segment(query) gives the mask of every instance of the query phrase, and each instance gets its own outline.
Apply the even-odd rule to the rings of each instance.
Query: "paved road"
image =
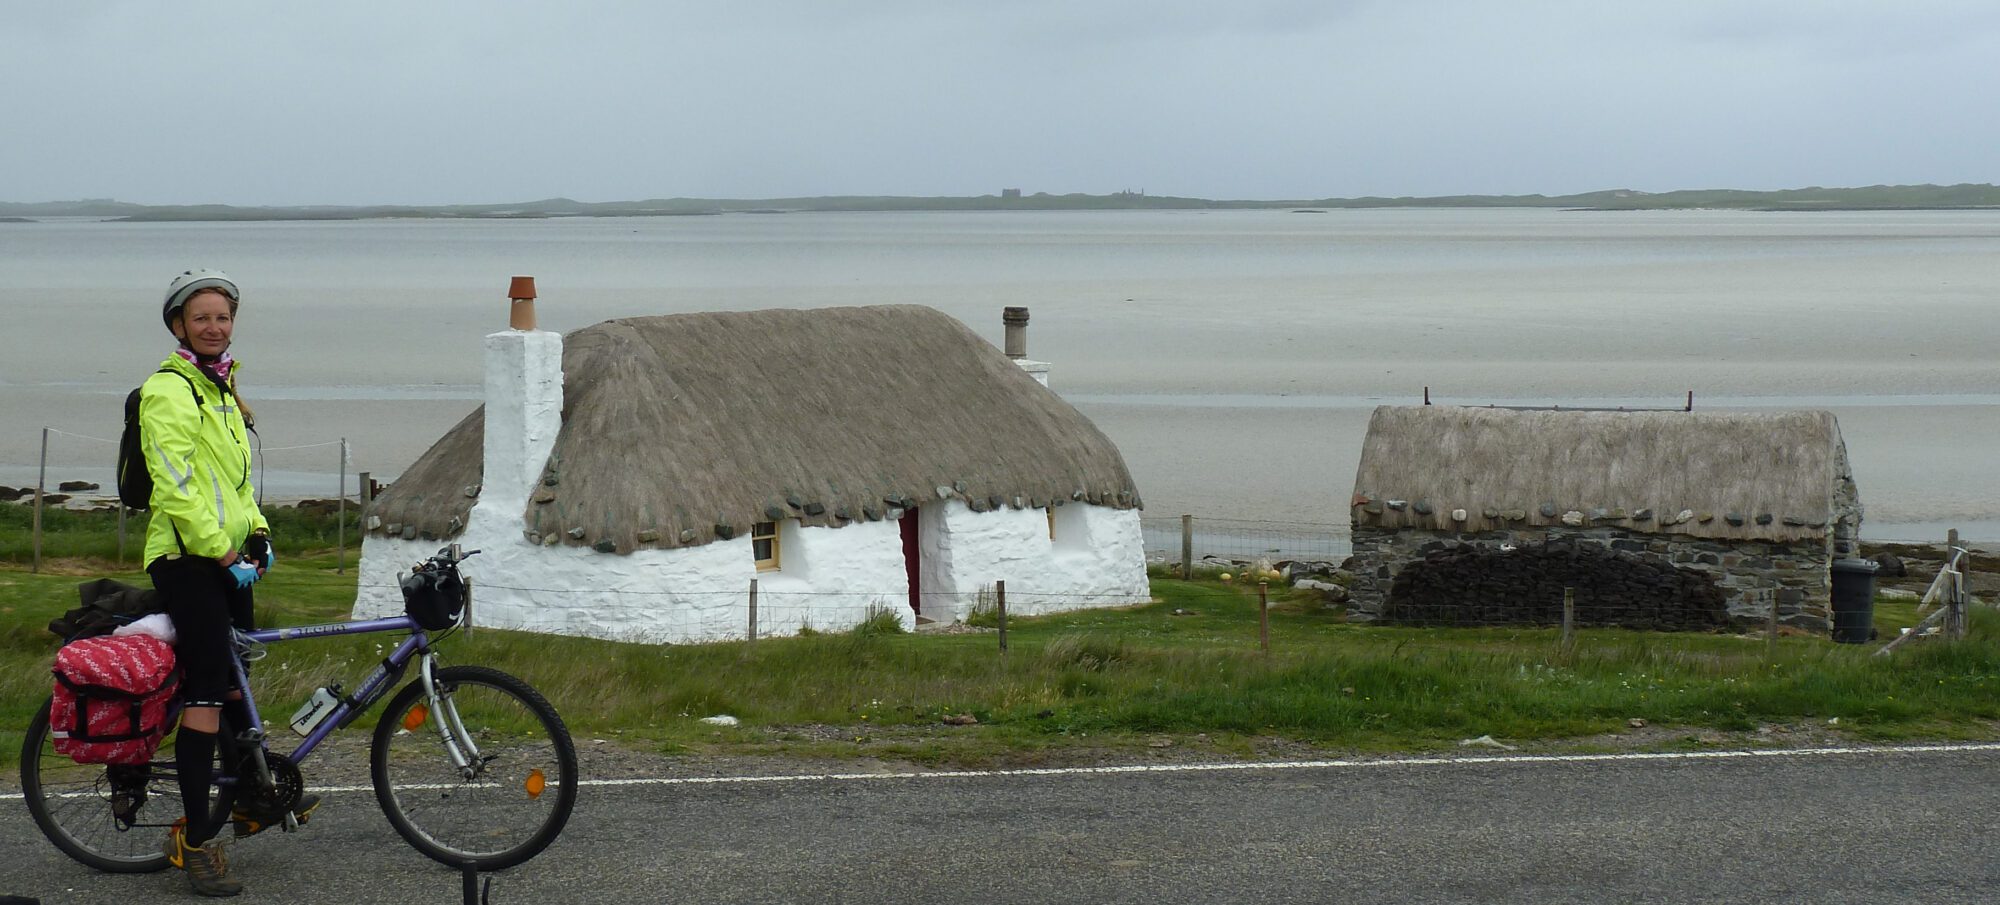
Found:
[[[1111,773],[1065,773],[601,785],[586,788],[565,836],[536,862],[496,876],[495,905],[548,902],[837,903],[1014,902],[1701,903],[1992,903],[2000,897],[2000,744],[1914,750],[1650,759],[1415,759],[1391,763]],[[364,792],[335,795],[299,836],[261,837],[234,848],[234,860],[251,889],[239,902],[449,904],[460,901],[458,878],[403,846]],[[0,800],[0,893],[32,894],[49,903],[129,903],[185,898],[179,875],[105,876],[72,864],[41,839],[17,798]]]

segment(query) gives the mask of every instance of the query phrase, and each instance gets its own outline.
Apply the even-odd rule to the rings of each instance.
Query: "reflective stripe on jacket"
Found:
[[[251,455],[246,426],[232,395],[226,394],[197,366],[175,354],[160,365],[177,373],[154,373],[141,388],[140,416],[141,442],[153,483],[150,520],[144,557],[148,565],[162,556],[184,552],[217,560],[240,547],[253,531],[268,526],[257,506],[251,480]],[[187,389],[191,383],[202,399],[199,409]]]

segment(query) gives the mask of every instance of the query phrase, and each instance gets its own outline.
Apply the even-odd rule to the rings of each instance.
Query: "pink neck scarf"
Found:
[[[204,362],[190,349],[185,346],[180,346],[175,350],[176,354],[193,364],[211,377],[218,385],[227,386],[230,373],[234,363],[233,358],[226,349],[219,357]]]

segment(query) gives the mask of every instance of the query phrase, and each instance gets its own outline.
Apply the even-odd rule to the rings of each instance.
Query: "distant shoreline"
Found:
[[[975,196],[833,196],[751,199],[670,198],[637,201],[583,202],[562,198],[505,204],[239,207],[228,205],[142,205],[106,199],[37,203],[0,202],[0,222],[35,222],[39,218],[96,218],[116,222],[257,222],[410,219],[502,220],[589,217],[649,217],[822,212],[1200,210],[1265,210],[1320,213],[1332,210],[1411,208],[1539,208],[1581,212],[1660,210],[1724,210],[1761,212],[2000,211],[2000,186],[1983,184],[1788,189],[1775,191],[1689,190],[1659,193],[1613,190],[1567,195],[1464,195],[1261,200],[1221,200],[1121,192],[1102,194],[1007,193]]]

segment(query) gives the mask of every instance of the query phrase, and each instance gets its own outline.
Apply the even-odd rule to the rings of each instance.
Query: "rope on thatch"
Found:
[[[1079,501],[1127,509],[1141,504],[1117,447],[1091,422],[958,321],[921,305],[690,314],[611,320],[565,337],[563,423],[541,480],[524,511],[523,529],[538,542],[589,545],[605,551],[696,545],[748,533],[752,523],[794,518],[806,525],[832,526],[877,519],[944,497],[964,500],[973,510],[1039,508]],[[377,501],[375,530],[450,536],[471,506],[462,488],[478,484],[483,410],[450,431]]]
[[[1448,406],[1383,407],[1375,409],[1364,443],[1351,503],[1354,526],[1468,532],[1529,527],[1612,527],[1706,538],[1790,541],[1824,536],[1834,516],[1834,487],[1845,479],[1845,448],[1833,414],[1823,411],[1744,413],[1522,411]]]

